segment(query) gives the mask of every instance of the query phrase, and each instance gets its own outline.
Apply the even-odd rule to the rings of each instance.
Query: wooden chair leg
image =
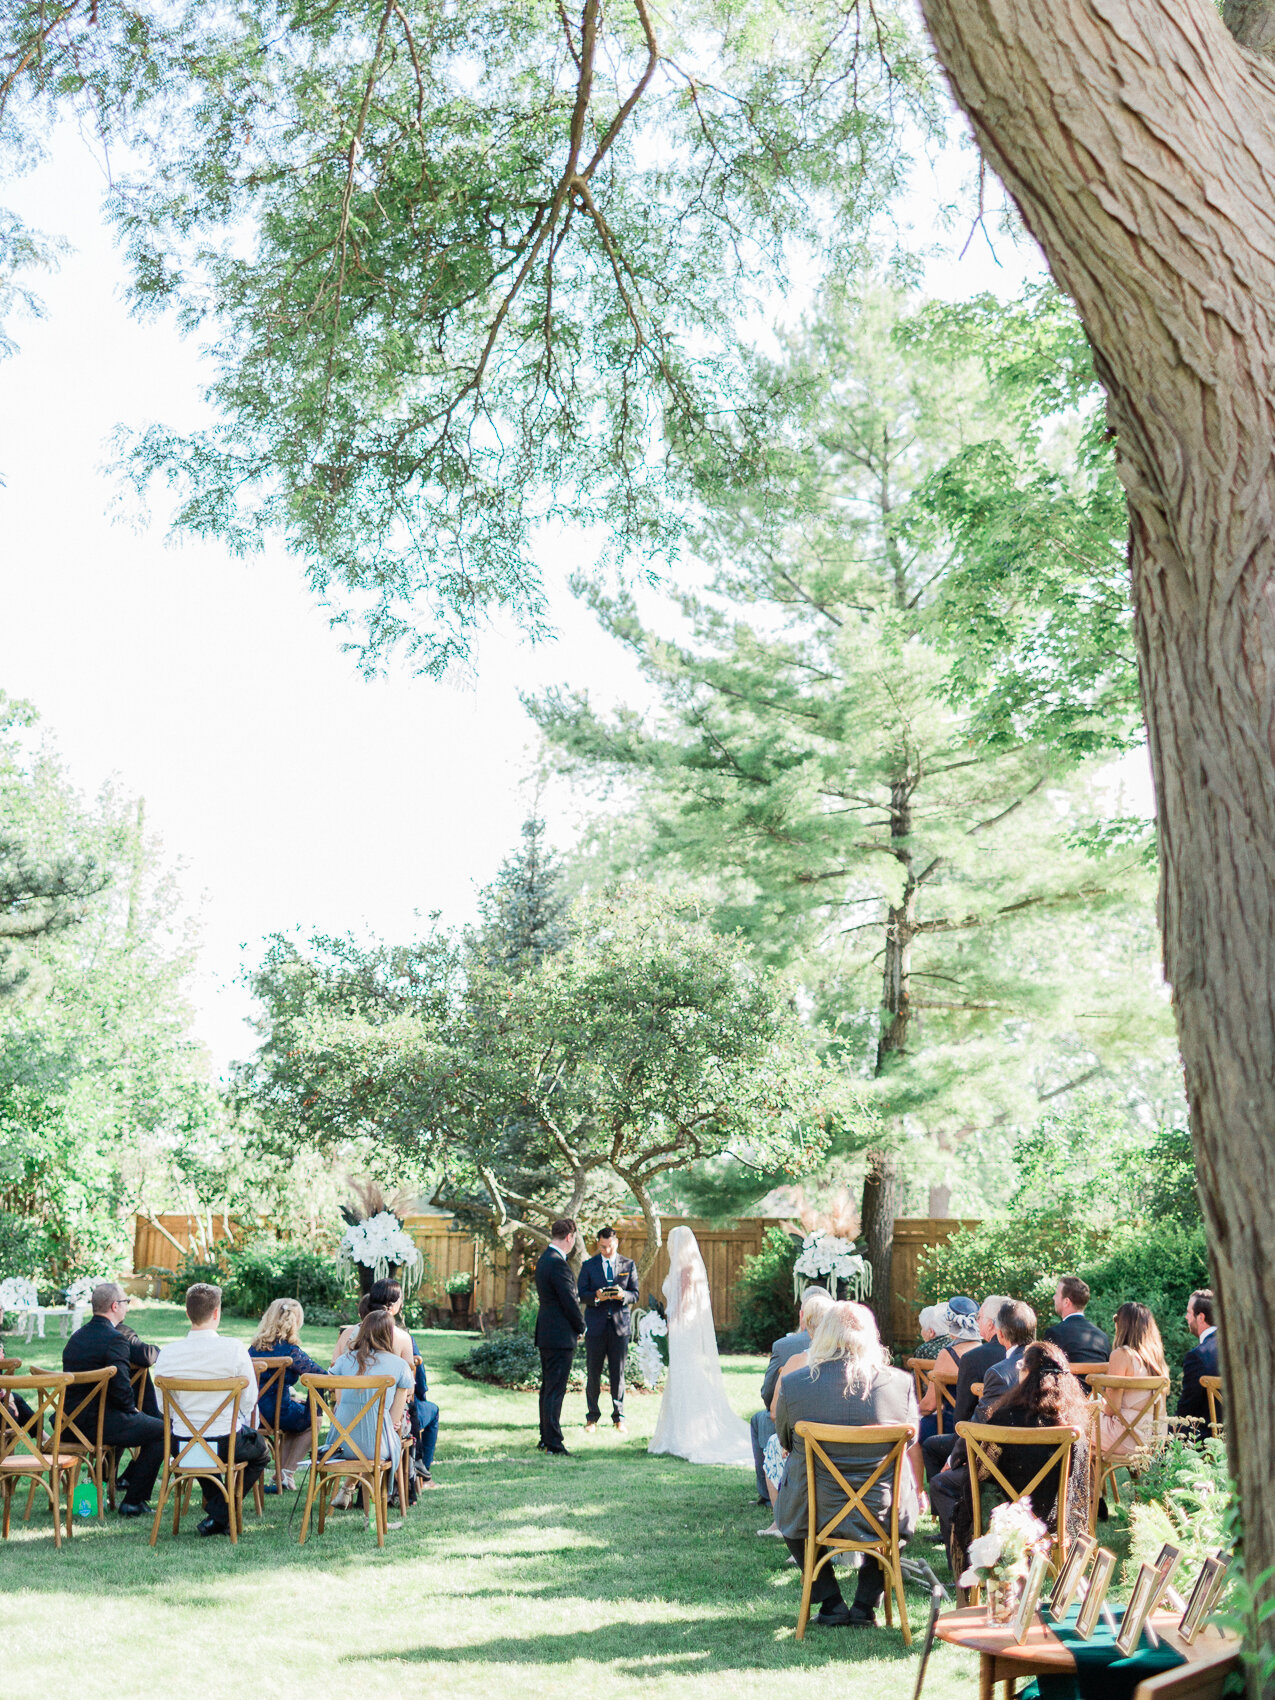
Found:
[[[26,1506],[23,1515],[23,1521],[28,1522],[31,1517],[33,1508],[36,1479],[33,1474],[29,1480],[28,1496]]]
[[[171,1488],[171,1479],[167,1455],[165,1456],[161,1479],[159,1498],[151,1532],[150,1543],[152,1547],[156,1545],[162,1517],[164,1512],[166,1501]]]
[[[892,1555],[888,1590],[897,1589],[901,1636],[905,1647],[911,1648],[912,1638],[906,1603],[905,1586],[901,1566],[901,1557],[897,1548]]]
[[[300,1534],[299,1545],[304,1545],[307,1537],[312,1506],[314,1502],[317,1479],[317,1472],[313,1467],[309,1473]]]
[[[254,1484],[254,1504],[258,1517],[264,1517],[265,1505],[264,1499],[263,1478],[259,1478]]]
[[[814,1543],[808,1534],[805,1549],[802,1578],[802,1595],[795,1638],[799,1641],[804,1640],[805,1633],[809,1617],[814,1573]]]
[[[6,1478],[0,1488],[3,1498],[3,1527],[2,1538],[8,1540],[10,1531],[11,1503],[14,1484],[10,1479]]]
[[[55,1463],[50,1470],[50,1486],[51,1492],[55,1547],[60,1550],[62,1543],[62,1524],[60,1491],[61,1473]]]
[[[69,1469],[69,1478],[66,1495],[66,1531],[68,1540],[73,1536],[73,1512],[74,1498],[77,1486],[82,1462],[80,1458],[76,1457]]]

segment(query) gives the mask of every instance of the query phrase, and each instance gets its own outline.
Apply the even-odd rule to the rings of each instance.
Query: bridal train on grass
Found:
[[[674,1227],[669,1239],[670,1268],[664,1287],[670,1365],[649,1453],[682,1457],[696,1464],[753,1466],[749,1425],[733,1411],[727,1399],[713,1324],[708,1276],[694,1233],[686,1226]]]

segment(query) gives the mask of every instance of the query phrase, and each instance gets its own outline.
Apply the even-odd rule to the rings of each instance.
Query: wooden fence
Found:
[[[181,1254],[172,1241],[178,1241],[182,1251],[188,1250],[197,1234],[202,1233],[202,1227],[194,1217],[188,1215],[164,1214],[152,1219],[138,1215],[135,1219],[133,1255],[133,1271],[138,1274],[153,1270],[173,1271],[177,1268]],[[218,1239],[235,1237],[236,1228],[232,1219],[224,1216],[213,1216],[212,1221],[213,1238]]]
[[[491,1261],[476,1238],[449,1216],[413,1215],[404,1224],[429,1261],[420,1297],[426,1302],[446,1306],[445,1280],[462,1269],[476,1277],[472,1310],[498,1313],[505,1300],[507,1260],[503,1253]],[[642,1284],[642,1303],[651,1294],[659,1295],[668,1270],[667,1240],[674,1226],[689,1225],[695,1233],[708,1271],[715,1320],[719,1329],[729,1329],[735,1323],[735,1287],[744,1259],[760,1251],[767,1229],[780,1223],[778,1218],[743,1218],[729,1229],[681,1216],[662,1218],[664,1244],[654,1267]],[[900,1219],[895,1222],[891,1325],[896,1342],[908,1342],[916,1335],[918,1261],[923,1248],[944,1243],[960,1228],[976,1226],[977,1222],[946,1218]],[[177,1248],[147,1220],[138,1216],[135,1227],[134,1270],[177,1268]],[[637,1259],[644,1245],[645,1231],[640,1218],[617,1221],[621,1254]],[[163,1216],[158,1219],[183,1246],[190,1245],[194,1224],[189,1217]],[[218,1232],[230,1233],[232,1225],[217,1217]]]

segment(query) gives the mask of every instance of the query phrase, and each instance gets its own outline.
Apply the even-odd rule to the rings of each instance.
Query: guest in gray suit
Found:
[[[814,1330],[807,1367],[787,1374],[779,1385],[775,1408],[777,1435],[789,1454],[776,1505],[776,1518],[793,1557],[802,1565],[809,1510],[805,1443],[794,1431],[800,1421],[859,1427],[873,1425],[912,1426],[914,1438],[919,1422],[912,1378],[907,1372],[891,1368],[870,1310],[856,1303],[842,1302],[830,1305]],[[813,1582],[812,1601],[820,1606],[813,1622],[826,1626],[873,1625],[875,1608],[884,1591],[885,1575],[875,1559],[865,1556],[852,1606],[845,1605],[832,1564],[825,1565]],[[923,1466],[918,1445],[909,1447],[910,1470],[904,1470],[899,1518],[900,1537],[906,1541],[913,1531],[922,1507]],[[866,1482],[882,1455],[880,1448],[830,1446],[825,1448],[852,1486]],[[816,1477],[818,1526],[825,1524],[844,1502],[844,1495],[821,1469]],[[867,1497],[867,1505],[888,1527],[891,1487],[888,1477],[877,1483]],[[848,1539],[871,1539],[876,1532],[858,1515],[847,1518],[838,1528]]]
[[[754,1414],[750,1421],[750,1428],[757,1486],[758,1503],[769,1506],[770,1502],[763,1461],[767,1442],[776,1432],[771,1410],[781,1371],[789,1359],[809,1349],[812,1327],[826,1308],[834,1301],[824,1287],[813,1284],[804,1289],[798,1329],[773,1342],[761,1393],[764,1408]]]

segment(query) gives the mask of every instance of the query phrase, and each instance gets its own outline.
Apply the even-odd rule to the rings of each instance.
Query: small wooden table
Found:
[[[935,1631],[939,1640],[980,1653],[979,1700],[991,1700],[996,1682],[1041,1675],[1073,1672],[1077,1667],[1070,1651],[1037,1615],[1022,1645],[1015,1642],[1011,1628],[987,1625],[985,1607],[970,1607],[939,1616]],[[1202,1630],[1193,1645],[1187,1645],[1176,1631],[1180,1613],[1153,1613],[1151,1622],[1159,1637],[1182,1654],[1187,1664],[1209,1664],[1238,1655],[1241,1640],[1210,1627]]]

